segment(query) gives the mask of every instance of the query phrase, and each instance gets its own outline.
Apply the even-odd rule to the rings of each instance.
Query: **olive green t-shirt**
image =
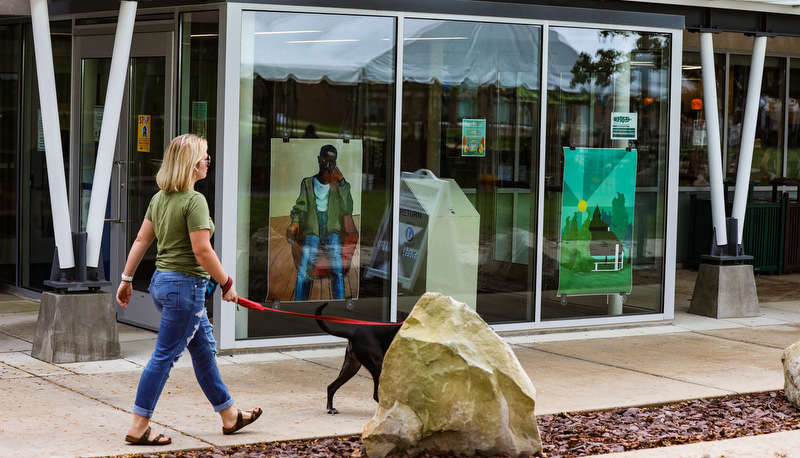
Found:
[[[214,224],[210,217],[208,205],[204,196],[193,189],[183,192],[166,193],[159,191],[151,200],[146,213],[145,218],[153,223],[155,233],[157,240],[157,251],[156,266],[157,270],[182,273],[197,277],[210,278],[209,274],[200,266],[194,254],[189,233],[197,230],[208,229],[212,235],[214,231]]]

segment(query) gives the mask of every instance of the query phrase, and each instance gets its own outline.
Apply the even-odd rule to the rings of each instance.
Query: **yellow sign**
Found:
[[[150,125],[151,117],[148,115],[138,115],[138,131],[137,135],[138,139],[138,143],[137,152],[150,152],[150,133],[151,135]]]

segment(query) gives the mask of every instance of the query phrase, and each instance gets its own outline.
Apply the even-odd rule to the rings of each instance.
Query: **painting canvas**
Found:
[[[349,141],[324,139],[291,139],[288,143],[279,138],[271,140],[271,172],[268,257],[268,301],[316,301],[357,299],[359,288],[359,254],[360,236],[362,144],[360,140]]]

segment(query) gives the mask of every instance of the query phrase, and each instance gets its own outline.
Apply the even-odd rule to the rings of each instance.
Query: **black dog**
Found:
[[[324,321],[317,319],[317,323],[322,330],[331,335],[347,339],[348,343],[342,368],[338,376],[327,388],[327,411],[330,415],[339,413],[333,406],[333,397],[336,391],[356,374],[363,364],[373,377],[374,387],[374,399],[378,402],[378,387],[384,356],[387,350],[402,324],[392,325],[348,325],[347,329],[337,330],[331,329]],[[327,302],[316,308],[316,315],[320,315],[322,311],[328,304]]]

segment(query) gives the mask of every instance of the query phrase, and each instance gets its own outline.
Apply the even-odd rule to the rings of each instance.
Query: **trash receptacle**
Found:
[[[746,262],[752,264],[756,273],[781,273],[783,268],[785,221],[785,199],[753,199],[753,183],[751,182],[746,206],[743,236],[741,241],[745,254],[753,256],[753,260]],[[690,199],[690,211],[692,216],[690,240],[690,261],[694,268],[700,265],[700,255],[706,255],[710,253],[713,231],[713,224],[711,216],[711,203],[709,198],[702,198],[692,195]],[[726,214],[730,216],[732,209],[732,202],[726,199]],[[798,246],[798,270],[800,270],[800,246]],[[726,185],[732,184],[730,180],[726,180]],[[800,216],[800,206],[797,214]]]
[[[781,273],[786,274],[800,272],[800,240],[797,236],[800,230],[800,191],[800,179],[784,177],[780,177],[769,181],[773,186],[772,199],[776,200],[780,199],[784,205],[783,255]],[[778,186],[789,187],[794,187],[795,195],[795,199],[791,199],[788,192],[784,191],[779,197],[778,192]]]

